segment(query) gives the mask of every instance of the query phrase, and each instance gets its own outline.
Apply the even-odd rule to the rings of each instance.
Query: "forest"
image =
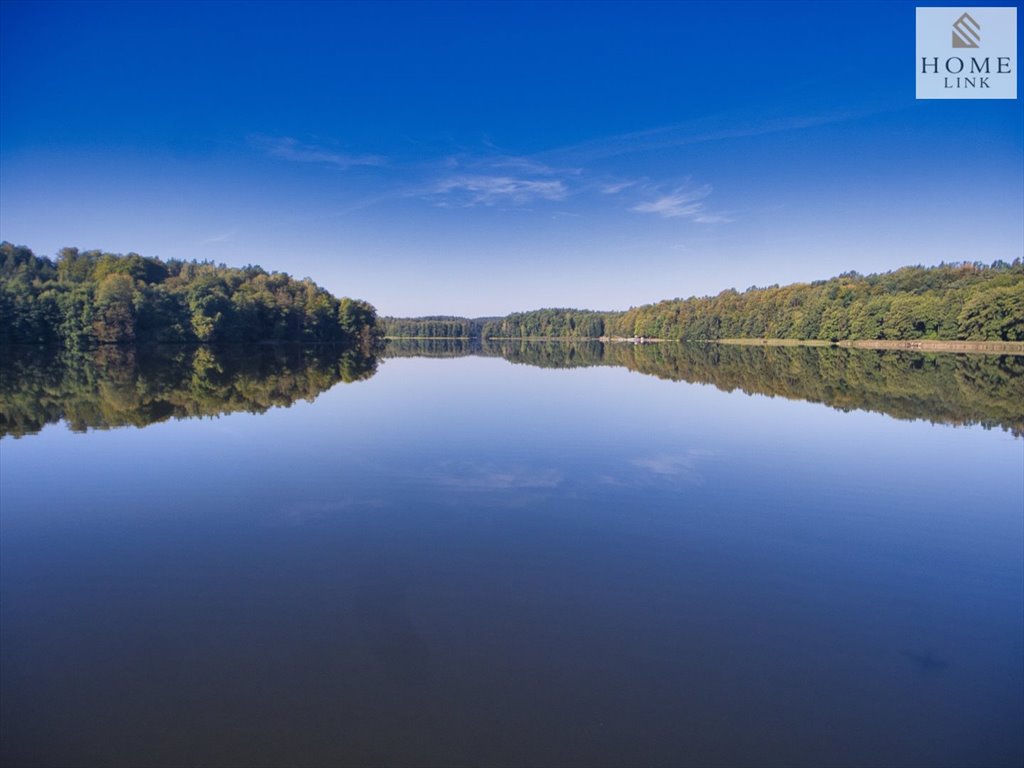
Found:
[[[808,340],[911,340],[1024,341],[1024,263],[964,263],[906,267],[890,272],[865,276],[852,272],[817,282],[722,291],[716,296],[677,298],[616,312],[555,308],[481,318],[438,316],[414,318],[378,317],[373,306],[365,301],[335,297],[312,281],[252,266],[236,268],[210,262],[173,260],[63,248],[54,259],[35,255],[29,248],[0,243],[0,344],[58,344],[70,348],[141,342],[251,342],[274,341],[355,344],[369,350],[380,338],[543,339],[637,338],[695,341],[754,338]]]
[[[575,309],[553,308],[526,312],[513,313],[504,317],[470,318],[451,316],[433,316],[410,318],[382,317],[381,321],[385,336],[393,339],[412,338],[452,339],[497,338],[552,338],[575,339],[597,338],[604,335],[607,320],[613,313]]]
[[[395,338],[480,338],[481,320],[450,316],[426,316],[415,318],[382,317],[381,322],[385,336]]]
[[[723,291],[716,296],[671,299],[618,312],[600,312],[572,309],[547,309],[511,314],[503,318],[383,318],[384,334],[389,337],[541,338],[592,339],[611,337],[698,341],[738,338],[814,340],[911,340],[1024,341],[1024,265],[1019,258],[1013,262],[940,264],[934,267],[913,266],[866,276],[851,272],[823,281]]]
[[[0,243],[0,344],[62,345],[68,348],[86,348],[98,345],[143,342],[251,342],[274,341],[336,343],[370,348],[379,338],[375,307],[364,301],[336,297],[307,278],[301,281],[281,272],[268,272],[258,266],[232,268],[207,262],[172,260],[64,248],[55,260],[35,255],[29,248]]]

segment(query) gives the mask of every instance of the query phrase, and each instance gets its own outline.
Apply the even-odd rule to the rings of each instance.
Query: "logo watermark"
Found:
[[[1017,7],[917,7],[916,12],[916,98],[921,99],[1017,99]]]
[[[952,48],[978,48],[978,42],[980,42],[980,25],[965,11],[953,25],[952,38]]]

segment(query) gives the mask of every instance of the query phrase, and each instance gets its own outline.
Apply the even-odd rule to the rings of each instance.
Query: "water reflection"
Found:
[[[458,357],[470,355],[500,357],[512,363],[548,368],[615,366],[669,380],[713,385],[720,389],[809,401],[844,410],[876,411],[899,419],[923,419],[935,423],[999,427],[1018,436],[1024,434],[1024,357],[860,350],[831,347],[768,347],[685,344],[628,345],[593,342],[559,343],[531,341],[482,342],[478,340],[397,340],[388,344],[383,357]],[[8,350],[0,366],[0,436],[24,436],[63,419],[73,431],[145,425],[170,419],[221,415],[238,411],[257,413],[313,398],[338,383],[368,379],[376,372],[377,358],[372,354],[329,346],[263,345],[219,348],[178,346],[125,347],[111,346],[85,352],[34,349]]]
[[[1024,434],[1024,357],[1003,355],[932,354],[892,350],[865,350],[834,347],[770,347],[675,343],[640,345],[591,342],[563,343],[528,341],[440,340],[392,340],[385,350],[384,357],[453,357],[471,354],[502,357],[512,363],[553,368],[600,366],[622,366],[631,370],[669,380],[709,384],[723,390],[782,397],[820,403],[839,409],[879,412],[898,419],[923,419],[935,423],[1000,427],[1018,436]]]
[[[69,351],[50,349],[7,350],[0,367],[0,436],[20,436],[36,433],[44,426],[64,419],[72,431],[146,425],[171,419],[215,416],[235,412],[261,413],[273,407],[286,407],[299,400],[310,401],[339,382],[354,382],[372,377],[376,370],[376,357],[358,350],[333,346],[264,345],[225,347],[160,346],[142,347],[108,346],[88,351]]]
[[[519,344],[475,350],[504,358],[392,359],[365,385],[323,387],[373,371],[369,360],[302,349],[165,350],[177,363],[125,349],[4,369],[7,428],[16,402],[23,432],[38,401],[39,420],[67,418],[73,425],[141,423],[169,412],[184,416],[269,407],[316,395],[316,404],[256,417],[78,434],[50,428],[37,438],[0,440],[0,764],[15,766],[482,765],[581,766],[1019,766],[1024,764],[1024,562],[1024,441],[981,429],[950,429],[665,381],[612,367],[557,372],[535,366],[618,364],[673,379],[822,399],[834,405],[985,419],[986,392],[1006,410],[1019,376],[1014,361],[831,351]],[[430,354],[465,354],[463,344],[430,346]]]

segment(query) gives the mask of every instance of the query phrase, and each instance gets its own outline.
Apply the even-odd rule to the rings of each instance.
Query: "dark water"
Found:
[[[0,761],[5,765],[595,765],[1018,766],[1024,761],[1024,455],[1021,359],[811,350],[517,346],[473,350],[480,355],[437,360],[402,355],[453,355],[466,349],[394,347],[382,361],[328,350],[124,350],[74,358],[35,357],[5,363],[0,386],[0,696]]]

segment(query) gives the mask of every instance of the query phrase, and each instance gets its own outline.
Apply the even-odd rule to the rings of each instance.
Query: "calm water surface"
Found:
[[[76,400],[43,376],[6,406],[21,424],[0,441],[0,761],[5,765],[581,765],[1020,766],[1024,755],[1024,446],[1003,412],[986,428],[897,419],[884,413],[727,390],[733,387],[646,376],[624,367],[543,368],[472,355],[452,359],[392,358],[350,375],[276,362],[258,378],[230,378],[230,367],[213,361],[201,386],[211,403],[168,397],[137,418],[142,383],[81,379],[97,398]],[[61,416],[78,426],[152,422],[148,426],[76,432],[50,422]],[[47,397],[54,407],[28,430],[24,406]],[[217,418],[169,419],[230,411]]]

